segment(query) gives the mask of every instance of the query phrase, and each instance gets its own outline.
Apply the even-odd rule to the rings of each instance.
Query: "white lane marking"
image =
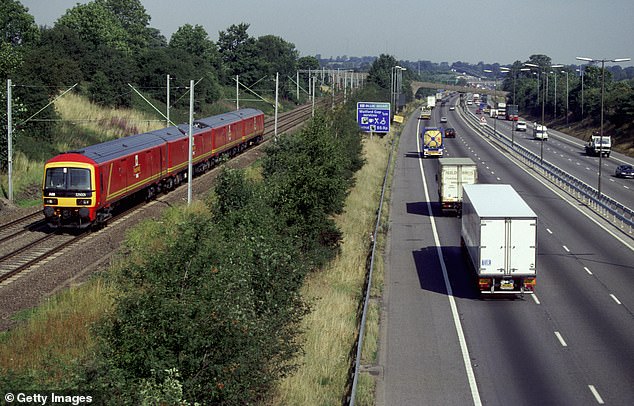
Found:
[[[560,333],[557,331],[554,332],[554,333],[557,338],[562,346],[565,347],[567,347],[567,344]]]
[[[584,269],[589,275],[593,275],[593,273],[586,267],[584,267]]]
[[[564,245],[563,247],[566,252],[570,252],[570,251],[567,246]]]
[[[546,228],[546,230],[549,234],[553,234],[553,232],[548,228]]]
[[[535,303],[539,305],[541,304],[536,294],[534,292],[531,296],[535,302]]]
[[[598,404],[604,404],[604,402],[602,398],[594,386],[595,385],[588,385],[588,389],[589,388]]]
[[[616,303],[620,305],[622,304],[619,300],[614,294],[610,294],[610,296]]]
[[[457,332],[463,360],[469,384],[474,405],[479,406],[483,405],[479,394],[468,348],[457,309],[456,302],[448,276],[446,265],[444,260],[432,210],[430,199],[423,166],[423,159],[419,159],[419,166],[424,188],[428,211],[430,214],[430,221],[431,225],[437,252],[443,274],[444,281],[446,288],[454,324]],[[419,154],[422,152],[420,146],[420,137],[416,137]],[[417,125],[417,135],[420,131],[420,121]]]

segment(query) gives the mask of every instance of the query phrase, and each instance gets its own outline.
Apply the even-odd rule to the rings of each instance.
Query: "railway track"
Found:
[[[42,213],[38,211],[27,215],[5,224],[0,224],[0,241],[3,245],[0,249],[0,287],[6,286],[31,270],[36,268],[50,260],[64,254],[66,250],[93,233],[89,231],[73,233],[50,230],[42,217]],[[278,116],[278,135],[302,125],[311,115],[313,106],[303,106]],[[274,118],[270,117],[265,120],[265,128],[264,141],[250,150],[259,149],[267,142],[274,137]],[[130,207],[117,214],[109,221],[111,224],[127,214],[143,207],[145,204],[130,204]],[[107,229],[96,232],[107,231]]]

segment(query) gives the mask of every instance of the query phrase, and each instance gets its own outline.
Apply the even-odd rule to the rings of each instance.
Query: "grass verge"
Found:
[[[364,154],[366,163],[356,176],[356,183],[347,200],[345,212],[335,220],[345,236],[339,256],[326,270],[308,276],[302,293],[312,304],[313,310],[304,321],[304,354],[298,359],[299,369],[280,384],[275,397],[271,403],[275,405],[324,405],[341,404],[347,382],[360,302],[366,275],[366,262],[371,241],[370,236],[374,228],[382,183],[391,145],[392,137],[364,139]],[[378,328],[379,302],[372,300],[364,345],[363,364],[375,364],[378,345]],[[375,383],[372,377],[364,374],[360,379],[358,397],[360,405],[373,404]],[[373,288],[373,297],[378,297],[382,283],[382,266],[377,266],[374,275],[378,288]],[[377,264],[383,261],[375,260]]]

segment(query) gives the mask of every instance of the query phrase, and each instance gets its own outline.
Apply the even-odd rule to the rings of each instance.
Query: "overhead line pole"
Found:
[[[8,169],[8,198],[11,203],[13,199],[12,172],[12,167],[13,163],[12,154],[12,132],[13,125],[12,120],[12,93],[11,91],[12,83],[11,79],[7,79],[7,124],[8,142],[7,147]]]
[[[190,95],[189,128],[189,135],[188,168],[188,178],[187,201],[188,205],[191,204],[192,198],[193,171],[193,117],[194,95],[194,81],[190,79]]]

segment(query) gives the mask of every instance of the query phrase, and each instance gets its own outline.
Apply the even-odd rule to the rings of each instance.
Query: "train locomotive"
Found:
[[[45,163],[42,188],[43,196],[43,213],[50,228],[74,228],[81,229],[94,225],[104,225],[112,215],[114,207],[124,199],[138,193],[144,193],[146,198],[150,199],[162,191],[167,192],[187,180],[189,148],[189,124],[183,124],[145,133],[128,136],[60,154]],[[233,156],[250,146],[262,142],[264,131],[264,114],[260,110],[247,108],[196,120],[193,124],[193,165],[195,173],[203,172],[216,164],[225,156]]]

